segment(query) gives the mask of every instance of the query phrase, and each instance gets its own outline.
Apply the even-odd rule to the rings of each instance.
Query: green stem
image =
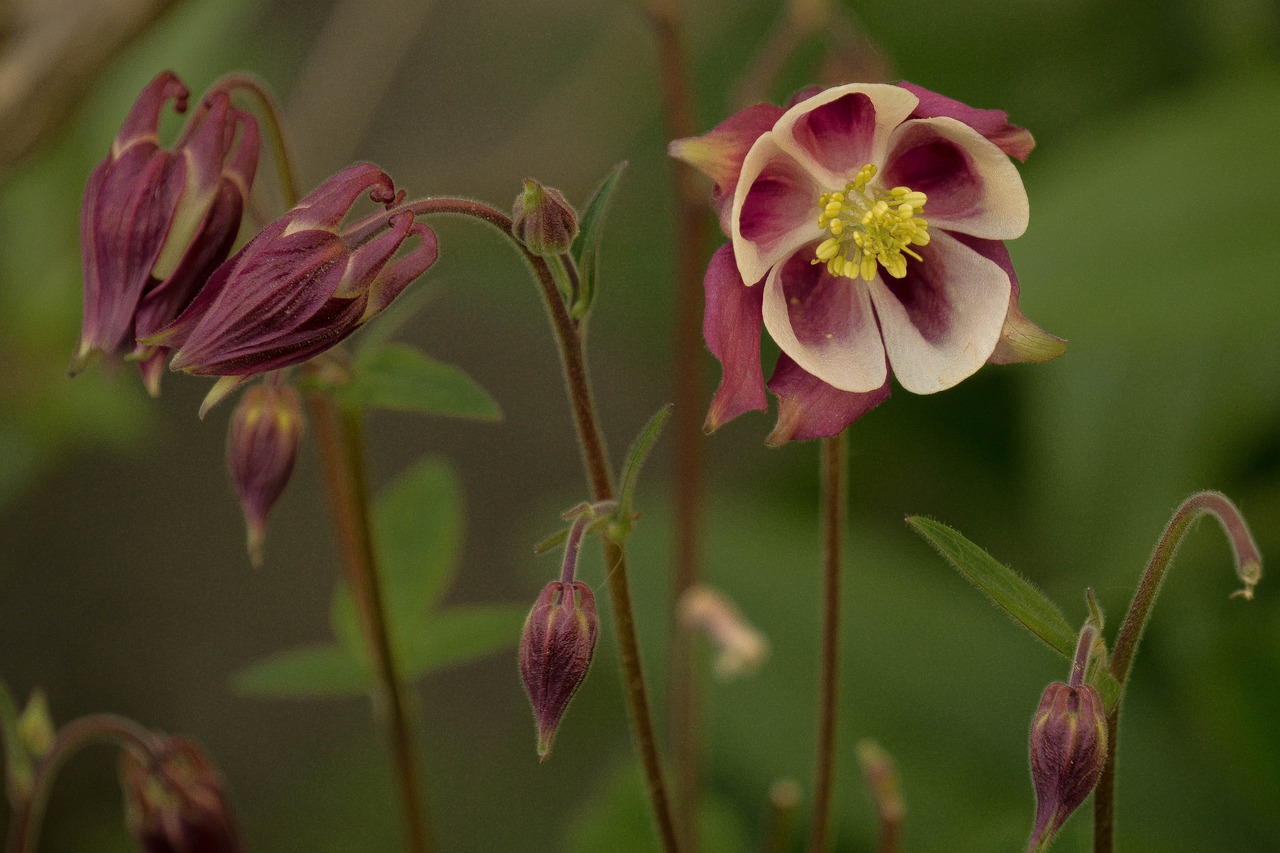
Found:
[[[813,853],[824,853],[831,847],[830,828],[836,758],[840,629],[840,579],[843,556],[843,536],[847,514],[846,462],[847,440],[844,431],[823,441],[821,466],[823,533],[823,604],[821,645],[819,714],[814,799],[809,849]]]
[[[92,743],[104,742],[135,746],[147,754],[152,754],[152,735],[132,720],[114,714],[94,714],[74,720],[59,731],[51,748],[37,764],[29,794],[15,805],[11,821],[7,849],[9,853],[36,853],[38,845],[42,820],[53,783],[61,766],[81,748]]]
[[[539,287],[558,347],[585,471],[593,501],[613,500],[614,492],[613,478],[591,391],[580,329],[568,312],[546,260],[530,253],[513,235],[510,216],[492,207],[470,199],[430,198],[410,202],[399,208],[412,210],[415,215],[450,214],[474,217],[494,226],[515,245],[530,268]],[[647,694],[634,617],[624,548],[602,536],[605,566],[634,744],[639,756],[662,849],[668,853],[677,853],[680,849],[661,764],[655,730]]]
[[[1144,571],[1123,622],[1110,658],[1109,668],[1122,691],[1108,714],[1108,749],[1107,762],[1094,793],[1094,853],[1111,853],[1114,847],[1114,826],[1116,775],[1120,711],[1125,687],[1139,643],[1152,614],[1154,604],[1168,569],[1183,539],[1194,521],[1205,515],[1212,515],[1218,520],[1231,545],[1237,575],[1244,586],[1232,596],[1252,599],[1254,588],[1261,577],[1261,556],[1241,513],[1227,497],[1219,492],[1206,491],[1194,494],[1178,507],[1161,535]]]
[[[702,277],[710,218],[703,187],[694,168],[670,159],[675,214],[675,298],[673,377],[674,415],[675,539],[671,595],[669,727],[677,786],[680,830],[691,851],[698,850],[697,820],[701,783],[700,702],[692,633],[678,625],[677,604],[682,594],[700,581],[704,495],[702,450],[703,370],[704,359],[701,324],[703,303]],[[648,10],[658,45],[664,128],[667,139],[689,138],[696,133],[695,114],[683,34],[681,0],[650,0]]]
[[[357,607],[380,689],[376,704],[387,728],[405,827],[407,849],[413,853],[425,853],[431,849],[428,819],[422,796],[423,789],[407,695],[395,661],[386,614],[386,603],[372,539],[360,415],[357,409],[342,409],[326,394],[312,393],[309,398],[312,419],[347,580]]]

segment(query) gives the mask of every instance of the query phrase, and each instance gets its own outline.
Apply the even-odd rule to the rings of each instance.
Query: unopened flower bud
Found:
[[[1037,805],[1035,823],[1027,851],[1044,850],[1056,832],[1087,797],[1097,783],[1107,761],[1107,722],[1102,702],[1095,688],[1088,684],[1071,685],[1057,681],[1046,688],[1032,722],[1030,733],[1030,764]]]
[[[524,191],[516,197],[513,209],[512,233],[536,256],[553,257],[569,251],[578,233],[577,215],[573,208],[558,190],[544,186],[533,179],[525,179]]]
[[[50,715],[46,696],[43,690],[36,689],[31,695],[26,706],[17,719],[18,734],[24,747],[31,756],[37,759],[41,758],[52,749],[56,736],[56,730]]]
[[[231,418],[228,437],[227,458],[230,477],[242,507],[247,529],[247,546],[253,565],[261,565],[267,517],[289,481],[293,470],[303,430],[303,417],[298,392],[290,386],[262,382],[250,387],[241,398]]]
[[[562,580],[549,583],[542,592],[525,622],[520,645],[520,667],[522,679],[532,704],[538,729],[538,753],[542,761],[546,759],[558,725],[570,701],[585,678],[591,661],[598,632],[598,618],[593,593],[585,583],[579,581],[567,582]]]
[[[120,775],[124,792],[127,826],[134,839],[145,853],[242,853],[244,846],[224,794],[222,780],[213,764],[196,744],[183,738],[165,738],[151,755],[132,746],[122,752]]]

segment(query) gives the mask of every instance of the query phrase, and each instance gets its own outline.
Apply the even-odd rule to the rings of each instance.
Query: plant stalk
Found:
[[[810,853],[824,853],[831,848],[830,828],[836,758],[840,629],[840,579],[843,556],[843,538],[847,515],[847,494],[846,475],[847,439],[844,431],[822,442],[821,467],[823,534],[823,602],[821,646],[819,714],[814,799],[809,846]]]
[[[395,661],[386,614],[386,604],[372,539],[360,415],[359,410],[342,408],[328,395],[313,392],[309,397],[312,421],[348,585],[353,596],[379,685],[376,706],[387,728],[404,825],[406,848],[413,853],[427,853],[431,848],[429,822],[422,794],[423,788],[407,694]]]

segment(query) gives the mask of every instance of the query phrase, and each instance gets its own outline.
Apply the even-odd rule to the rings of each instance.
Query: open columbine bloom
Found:
[[[910,84],[847,84],[813,93],[784,109],[764,104],[741,111],[704,136],[673,141],[670,152],[713,178],[721,225],[731,240],[714,255],[707,270],[704,336],[725,371],[705,424],[709,431],[744,412],[766,408],[758,345],[762,325],[783,352],[767,386],[779,397],[779,421],[768,442],[833,436],[888,397],[890,368],[905,390],[929,394],[957,384],[987,362],[1044,361],[1061,355],[1066,345],[1025,318],[1018,307],[1018,284],[1002,241],[1022,235],[1028,220],[1028,199],[1010,156],[1025,160],[1034,144],[1029,132],[1009,124],[1005,112],[975,109]]]
[[[201,412],[256,375],[300,363],[336,345],[385,308],[414,280],[435,262],[438,251],[435,233],[408,210],[392,210],[402,199],[388,175],[370,164],[351,166],[326,181],[282,217],[269,225],[215,271],[194,301],[171,325],[143,343],[176,348],[171,368],[193,374],[223,377],[208,394]],[[344,227],[343,219],[366,192],[373,201],[389,208]],[[395,257],[411,236],[418,239],[401,257]]]

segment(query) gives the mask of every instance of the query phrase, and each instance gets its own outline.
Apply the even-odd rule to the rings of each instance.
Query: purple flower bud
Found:
[[[533,707],[538,729],[538,753],[542,761],[546,759],[559,722],[572,698],[584,679],[590,664],[598,632],[598,619],[593,593],[584,582],[553,581],[545,587],[526,620],[520,646],[520,668],[523,681]]]
[[[335,345],[389,305],[409,283],[428,269],[438,256],[435,232],[414,220],[411,210],[390,211],[401,199],[388,175],[370,164],[350,166],[321,185],[286,214],[268,226],[214,272],[207,285],[175,322],[145,342],[177,349],[171,368],[194,374],[243,378],[303,362]],[[364,193],[389,209],[344,228],[341,222]],[[397,260],[392,259],[412,234],[420,239],[416,246]],[[237,381],[217,385],[214,392],[229,391]]]
[[[173,73],[163,72],[141,93],[107,155],[91,175],[83,200],[81,228],[84,275],[84,309],[81,339],[69,371],[77,374],[99,353],[138,360],[145,384],[152,395],[158,394],[160,375],[167,348],[134,343],[168,325],[190,302],[213,271],[226,258],[237,235],[245,203],[255,175],[259,152],[259,126],[250,114],[232,106],[226,91],[211,90],[193,113],[171,149],[158,145],[158,126],[165,103],[172,100],[178,113],[186,110],[189,91]]]
[[[542,185],[534,179],[525,179],[524,191],[516,197],[513,209],[512,233],[534,254],[545,257],[556,256],[569,251],[579,231],[576,212],[561,193],[556,189]]]
[[[231,418],[227,446],[227,460],[230,477],[242,507],[247,527],[247,547],[254,566],[261,566],[267,516],[286,486],[292,473],[303,430],[303,417],[298,392],[290,386],[263,382],[250,387],[241,398]]]
[[[1057,831],[1087,797],[1097,783],[1107,761],[1107,726],[1105,712],[1097,690],[1087,683],[1075,686],[1056,681],[1046,688],[1032,722],[1030,733],[1030,764],[1037,805],[1035,823],[1027,851],[1043,850]]]
[[[215,767],[195,743],[183,738],[164,738],[150,756],[134,747],[123,750],[120,768],[128,828],[140,848],[147,853],[242,853],[244,846],[224,794],[222,781]]]

